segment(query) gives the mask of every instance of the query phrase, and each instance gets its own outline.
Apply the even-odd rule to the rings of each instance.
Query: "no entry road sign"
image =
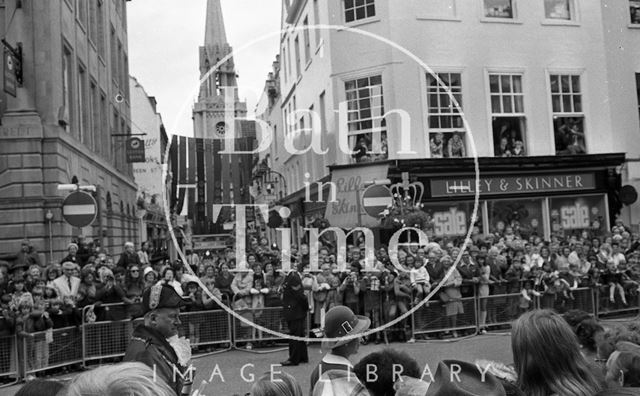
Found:
[[[97,213],[97,207],[96,202],[90,194],[83,192],[73,192],[63,201],[63,217],[69,224],[75,227],[84,227],[92,224],[96,217]]]
[[[381,185],[372,185],[364,191],[362,199],[362,204],[365,211],[370,217],[378,218],[383,211],[390,205],[392,204],[392,194],[388,187]]]

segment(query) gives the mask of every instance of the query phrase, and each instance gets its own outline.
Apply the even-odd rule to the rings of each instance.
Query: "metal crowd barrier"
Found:
[[[53,329],[33,333],[29,336],[25,337],[20,337],[21,363],[21,374],[24,376],[53,368],[66,366],[83,362],[83,350],[82,345],[77,342],[81,336],[81,330],[77,327],[65,327],[67,328]]]
[[[529,302],[528,307],[521,307],[521,302],[522,294],[518,293],[507,294],[491,295],[484,297],[478,297],[478,311],[486,303],[486,321],[484,325],[487,328],[509,326],[515,320],[524,313],[538,307],[537,299],[535,297]]]
[[[250,321],[268,329],[274,331],[284,334],[288,334],[289,330],[287,324],[282,315],[283,307],[279,306],[277,307],[263,307],[234,310],[240,315]],[[238,343],[246,343],[278,341],[282,341],[286,339],[257,329],[245,323],[234,316],[232,319],[233,337],[233,347],[238,348]],[[305,334],[308,334],[310,330],[310,316],[308,313],[305,320]],[[238,299],[234,298],[234,302]]]
[[[625,296],[627,301],[627,305],[624,305],[620,298],[617,289],[614,294],[614,302],[610,302],[610,290],[608,285],[601,285],[593,289],[593,294],[595,301],[595,314],[598,319],[621,317],[627,317],[632,314],[636,317],[640,316],[640,296],[637,292],[633,293],[629,290],[625,290]]]
[[[16,335],[9,336],[0,337],[0,378],[5,377],[13,378],[16,380],[0,385],[0,387],[7,386],[17,383],[20,378],[20,371],[18,355],[18,339]]]
[[[476,302],[474,297],[460,298],[446,302],[438,301],[430,301],[424,305],[413,314],[412,327],[413,336],[438,332],[443,332],[465,330],[477,330],[477,319]],[[463,312],[457,312],[461,303]],[[452,315],[446,315],[449,310]]]
[[[123,357],[136,325],[144,323],[142,318],[91,322],[86,321],[86,312],[92,308],[84,307],[82,315],[83,320],[82,327],[82,362],[85,367],[88,361]],[[226,350],[231,349],[232,341],[231,321],[230,314],[223,309],[192,312],[183,312],[180,316],[181,323],[180,334],[190,339],[191,343],[194,347],[208,345],[227,344]],[[120,303],[103,305],[107,312],[119,314],[126,311],[126,304]],[[229,300],[223,299],[223,303]]]
[[[108,320],[128,312],[125,304],[105,304],[98,308],[98,321],[86,321],[90,306],[82,309],[82,326],[64,328],[35,333],[27,337],[8,336],[0,338],[0,377],[15,377],[17,382],[21,377],[53,368],[77,364],[87,365],[90,361],[120,357],[124,355],[134,328],[142,319]],[[599,319],[619,316],[640,315],[640,298],[632,289],[628,290],[628,305],[624,306],[616,295],[616,303],[610,303],[608,285],[595,288],[580,288],[569,292],[565,295],[542,295],[523,305],[521,293],[493,295],[482,297],[466,297],[455,301],[443,302],[439,300],[431,301],[415,312],[409,320],[413,336],[450,331],[479,330],[482,308],[486,304],[486,327],[507,327],[524,312],[537,308],[551,308],[561,311],[577,309],[593,314]],[[282,341],[286,339],[255,329],[221,309],[181,313],[182,323],[180,333],[190,339],[193,346],[224,345],[220,352],[236,348],[241,343]],[[259,307],[237,310],[238,314],[259,325],[284,334],[288,334],[287,324],[282,317],[283,307]],[[308,314],[305,321],[307,334],[310,328],[311,318]],[[454,312],[453,306],[457,306],[461,303],[463,312]],[[448,307],[452,315],[446,316]],[[385,313],[381,312],[383,323]]]
[[[180,333],[190,340],[191,345],[196,347],[204,346],[223,345],[222,349],[217,351],[217,353],[232,349],[233,335],[232,331],[231,316],[226,310],[219,308],[219,309],[190,312],[184,312],[180,314],[181,326]],[[223,296],[222,303],[229,307],[229,300],[227,296]]]

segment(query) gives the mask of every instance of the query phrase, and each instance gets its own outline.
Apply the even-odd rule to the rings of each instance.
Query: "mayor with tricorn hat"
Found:
[[[151,367],[157,377],[162,379],[175,391],[177,395],[190,394],[190,389],[193,379],[194,369],[190,367],[191,353],[191,348],[188,340],[178,337],[178,330],[181,323],[179,317],[181,307],[188,304],[172,287],[162,282],[144,290],[142,302],[144,313],[144,323],[135,328],[132,337],[125,354],[124,361],[135,361],[143,363]]]

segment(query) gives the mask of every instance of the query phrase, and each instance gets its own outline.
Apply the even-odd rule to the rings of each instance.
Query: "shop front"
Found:
[[[508,237],[519,233],[522,237],[539,236],[549,241],[552,235],[561,237],[587,232],[591,235],[601,235],[607,232],[621,208],[618,197],[620,189],[620,175],[617,169],[624,161],[624,154],[602,154],[565,157],[479,158],[480,173],[476,180],[475,167],[472,159],[443,159],[399,161],[390,169],[390,177],[395,180],[404,172],[409,172],[412,180],[421,182],[424,186],[423,210],[429,214],[432,220],[426,234],[431,238],[462,237],[468,235],[469,227],[473,227],[472,235],[485,234],[496,234]],[[475,204],[476,191],[480,192],[477,208]]]

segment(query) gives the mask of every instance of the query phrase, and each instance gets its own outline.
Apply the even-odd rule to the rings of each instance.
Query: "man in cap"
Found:
[[[283,294],[282,298],[283,308],[283,318],[287,321],[287,325],[292,336],[300,337],[304,337],[305,333],[305,320],[309,306],[307,297],[304,293],[301,276],[298,271],[298,264],[295,260],[292,264],[292,269],[287,275],[282,286]],[[308,354],[306,342],[290,339],[289,342],[289,358],[280,364],[284,366],[295,366],[299,364],[308,362]]]
[[[181,324],[179,317],[180,307],[186,305],[186,301],[171,286],[159,283],[145,290],[142,297],[142,302],[144,314],[144,323],[135,328],[132,337],[125,354],[124,361],[137,361],[147,365],[175,391],[177,395],[189,394],[190,390],[185,389],[185,384],[188,388],[193,379],[193,372],[189,365],[191,351],[189,346],[177,338],[178,329]]]
[[[325,316],[324,337],[330,340],[323,341],[322,348],[330,350],[312,372],[310,381],[312,395],[349,395],[368,394],[365,387],[359,382],[353,370],[353,366],[349,360],[350,356],[358,352],[361,339],[359,335],[366,331],[371,325],[370,319],[364,316],[357,316],[346,306],[337,306],[330,309]]]

